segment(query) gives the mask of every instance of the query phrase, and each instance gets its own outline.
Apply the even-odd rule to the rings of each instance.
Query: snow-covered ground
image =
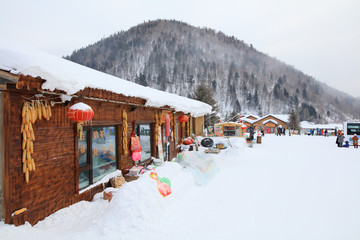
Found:
[[[232,146],[216,155],[205,155],[215,161],[218,171],[208,184],[196,185],[190,170],[177,163],[166,163],[155,170],[160,177],[167,177],[171,180],[172,194],[164,198],[157,191],[156,182],[146,173],[137,180],[126,184],[115,193],[111,202],[102,200],[101,195],[96,195],[93,202],[81,202],[59,211],[34,226],[28,224],[18,227],[0,223],[0,239],[35,239],[39,240],[58,239],[87,239],[91,240],[106,239],[158,240],[167,239],[218,239],[305,240],[360,239],[360,149],[335,147],[335,137],[309,136],[266,136],[261,144],[254,144],[254,148],[248,148],[243,139],[231,138]]]

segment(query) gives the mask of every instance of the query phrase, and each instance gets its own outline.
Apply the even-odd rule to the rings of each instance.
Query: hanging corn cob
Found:
[[[155,127],[155,141],[157,145],[159,138],[158,134],[159,134],[158,130],[159,122],[159,117],[158,112],[155,112],[155,122],[156,120]]]
[[[35,170],[35,164],[34,160],[31,155],[34,153],[34,146],[35,136],[33,126],[37,119],[46,118],[44,119],[50,120],[51,115],[51,111],[50,106],[46,100],[45,105],[37,99],[36,103],[35,101],[29,102],[25,101],[23,105],[21,116],[22,116],[22,123],[21,127],[22,139],[22,149],[23,153],[22,154],[23,172],[25,175],[25,180],[27,184],[29,182],[30,172]]]
[[[125,155],[125,157],[128,153],[128,144],[127,131],[128,127],[127,118],[127,114],[124,108],[123,113],[123,155]]]

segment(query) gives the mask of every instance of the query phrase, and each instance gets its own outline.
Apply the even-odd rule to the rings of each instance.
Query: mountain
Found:
[[[347,121],[353,119],[360,119],[360,100],[326,85],[318,81],[293,67],[263,53],[243,41],[208,28],[195,27],[185,23],[173,20],[157,20],[143,23],[126,31],[122,31],[88,46],[75,51],[64,58],[78,63],[143,85],[188,97],[202,81],[211,87],[222,117],[229,116],[239,112],[261,115],[272,113],[289,113],[294,106],[300,119],[319,123]]]

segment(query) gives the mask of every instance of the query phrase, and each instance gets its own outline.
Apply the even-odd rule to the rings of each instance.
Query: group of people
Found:
[[[346,139],[345,144],[343,144],[344,142],[344,138],[345,140],[344,134],[341,132],[339,132],[336,139],[336,143],[338,147],[349,147],[349,141],[347,140]],[[358,148],[358,141],[359,139],[356,133],[351,139],[352,139],[354,148]]]
[[[312,136],[315,135],[322,135],[326,137],[328,137],[328,131],[329,130],[325,129],[326,130],[322,129],[316,128],[318,129],[311,129],[309,130],[309,134],[307,134]]]
[[[278,136],[285,135],[285,128],[279,127],[278,126],[276,135]]]

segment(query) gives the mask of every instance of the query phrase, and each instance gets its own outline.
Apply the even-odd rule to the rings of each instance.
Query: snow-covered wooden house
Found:
[[[288,129],[288,116],[290,115],[284,114],[268,114],[268,115],[261,117],[253,115],[248,115],[242,118],[241,119],[243,123],[244,124],[248,127],[252,126],[256,130],[263,130],[268,133],[274,133],[278,127]]]
[[[80,65],[54,56],[0,41],[0,111],[1,115],[0,122],[1,143],[0,148],[0,218],[4,218],[6,223],[18,225],[26,221],[33,224],[60,209],[82,200],[91,200],[93,196],[104,189],[101,179],[120,170],[124,173],[134,165],[130,146],[132,133],[139,136],[142,149],[141,160],[136,164],[144,164],[151,161],[151,157],[164,157],[165,161],[170,160],[177,155],[177,145],[186,137],[193,133],[195,128],[201,126],[202,116],[211,112],[211,106],[201,102],[136,84]],[[91,107],[94,113],[91,121],[83,122],[81,132],[81,116],[78,120],[80,124],[68,118],[69,108],[77,103],[83,103]],[[184,124],[180,124],[178,117],[186,114],[190,119]],[[170,119],[170,136],[165,138],[166,129],[165,124]],[[15,212],[22,209],[26,211]]]

